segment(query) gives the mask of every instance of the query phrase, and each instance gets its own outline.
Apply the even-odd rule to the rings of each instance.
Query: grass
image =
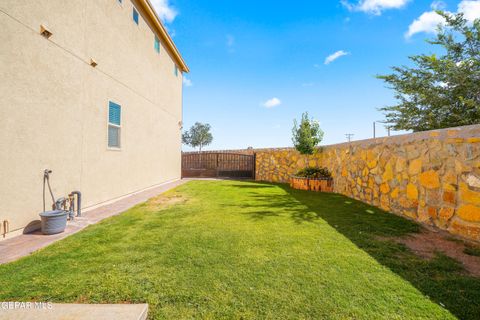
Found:
[[[470,245],[466,245],[468,246],[465,246],[464,253],[472,256],[476,256],[480,257],[480,247]]]
[[[195,181],[181,186],[158,199],[136,206],[119,216],[113,217],[18,261],[0,267],[0,301],[41,301],[93,303],[150,303],[150,319],[220,318],[227,319],[379,319],[477,319],[480,312],[480,279],[467,276],[456,261],[440,254],[430,261],[416,256],[404,246],[387,239],[392,236],[402,236],[420,230],[417,224],[343,196],[292,190],[284,185],[231,181]]]

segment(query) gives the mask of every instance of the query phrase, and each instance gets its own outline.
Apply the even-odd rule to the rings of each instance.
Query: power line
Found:
[[[347,133],[346,135],[345,133],[346,139],[347,137],[348,142],[351,142],[352,137],[355,135],[351,133]]]

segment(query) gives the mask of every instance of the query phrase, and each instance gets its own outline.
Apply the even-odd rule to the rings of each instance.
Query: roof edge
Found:
[[[173,55],[176,62],[182,71],[187,73],[190,71],[179,51],[157,14],[153,6],[149,0],[138,0],[138,3],[142,5],[143,8],[147,13],[152,20],[160,35],[166,43],[169,50]]]

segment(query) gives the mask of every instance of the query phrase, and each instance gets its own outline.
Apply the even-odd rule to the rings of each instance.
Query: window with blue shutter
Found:
[[[121,148],[120,140],[121,142],[121,106],[115,103],[110,101],[109,103],[108,124],[108,147],[113,148]]]
[[[134,6],[133,11],[133,19],[134,21],[138,26],[139,22],[139,16],[138,12]]]
[[[113,102],[109,102],[109,123],[113,124],[120,125],[121,119],[121,106]]]
[[[174,75],[177,76],[178,76],[178,68],[176,64],[174,67]]]
[[[160,51],[160,42],[157,36],[155,36],[154,43],[154,47],[156,52],[159,53]]]

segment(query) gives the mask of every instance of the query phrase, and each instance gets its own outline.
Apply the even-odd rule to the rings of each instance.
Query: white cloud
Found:
[[[281,104],[281,100],[275,97],[273,98],[272,98],[263,103],[262,105],[267,108],[272,108],[280,105]]]
[[[169,0],[151,0],[152,4],[161,20],[166,23],[171,23],[175,19],[178,14],[177,10],[170,5]]]
[[[418,18],[411,23],[408,30],[405,35],[406,38],[410,38],[415,34],[423,32],[428,33],[436,33],[439,25],[445,25],[445,19],[441,16],[436,13],[435,10],[440,9],[445,9],[445,3],[440,1],[436,1],[431,4],[432,11],[425,12]],[[459,3],[458,8],[458,13],[463,13],[466,20],[472,22],[476,19],[480,18],[480,0],[464,0]],[[446,13],[451,14],[451,12],[445,11]]]
[[[349,11],[360,11],[376,15],[380,15],[384,10],[393,9],[399,9],[405,6],[410,0],[361,0],[357,1],[354,5],[347,0],[341,0],[342,5],[346,7]]]
[[[349,53],[342,50],[340,50],[328,56],[325,60],[324,64],[327,65],[331,63],[339,58],[343,56],[349,55]]]
[[[425,12],[418,18],[411,23],[408,30],[405,35],[406,38],[409,38],[415,34],[423,32],[428,33],[435,33],[439,25],[445,24],[445,19],[434,11],[428,11],[430,12]]]
[[[193,84],[191,80],[186,77],[188,76],[184,75],[183,76],[183,83],[186,87],[190,87],[194,85]]]
[[[470,1],[464,0],[459,3],[458,7],[458,11],[464,14],[465,20],[466,18],[469,22],[473,22],[476,19],[480,18],[480,1]]]

